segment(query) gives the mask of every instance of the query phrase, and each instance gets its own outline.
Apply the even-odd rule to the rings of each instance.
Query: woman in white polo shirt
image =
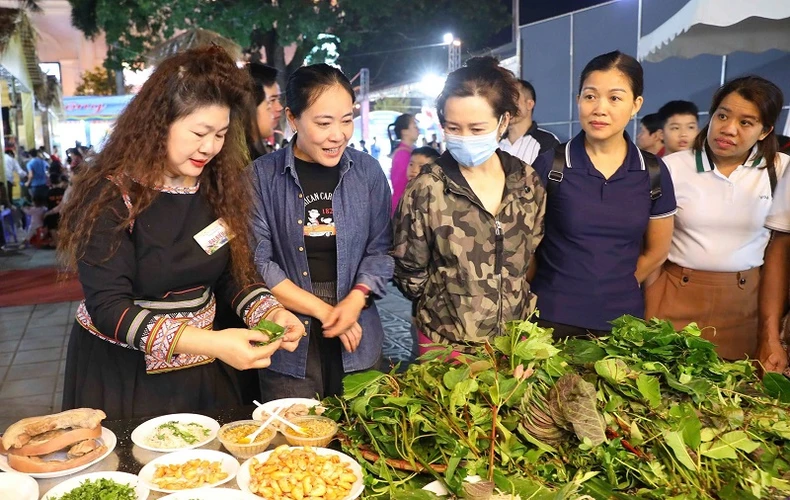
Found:
[[[776,85],[760,77],[748,76],[729,81],[715,93],[710,110],[710,123],[698,134],[692,150],[678,152],[663,158],[671,173],[677,199],[678,210],[669,258],[655,282],[646,288],[646,316],[670,320],[677,329],[695,321],[703,330],[703,336],[716,344],[719,355],[726,359],[754,358],[757,346],[759,273],[771,232],[763,226],[772,204],[773,189],[790,162],[790,157],[777,152],[778,145],[774,128],[783,104],[782,92]]]

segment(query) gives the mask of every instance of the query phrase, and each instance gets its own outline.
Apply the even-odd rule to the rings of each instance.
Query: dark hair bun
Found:
[[[499,60],[492,56],[482,56],[480,57],[475,57],[471,58],[467,61],[465,65],[469,68],[475,70],[497,70],[501,69]]]

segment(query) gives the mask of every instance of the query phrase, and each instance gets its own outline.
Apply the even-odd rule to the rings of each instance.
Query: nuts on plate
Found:
[[[222,463],[219,461],[210,462],[206,460],[194,459],[181,464],[162,465],[157,467],[151,482],[161,489],[172,490],[182,490],[198,488],[220,482],[227,478],[228,474],[222,470]]]
[[[320,455],[310,448],[295,449],[282,445],[274,450],[265,462],[253,458],[250,465],[250,491],[268,500],[299,500],[310,499],[341,500],[348,497],[357,478],[349,464],[336,455]]]

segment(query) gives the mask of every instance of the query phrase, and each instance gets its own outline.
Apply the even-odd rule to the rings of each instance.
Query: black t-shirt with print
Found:
[[[340,178],[340,167],[329,168],[316,163],[308,162],[295,158],[295,167],[303,192],[305,205],[304,236],[310,274],[312,282],[334,282],[337,278],[337,264],[336,231],[332,205],[332,197]]]

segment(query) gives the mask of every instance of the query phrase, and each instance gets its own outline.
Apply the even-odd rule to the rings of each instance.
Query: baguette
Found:
[[[25,445],[19,448],[10,449],[8,454],[30,456],[38,456],[47,455],[70,446],[76,443],[87,440],[101,437],[102,431],[101,426],[97,426],[91,429],[80,428],[71,430],[59,429],[35,436]]]
[[[65,411],[51,415],[25,418],[9,426],[2,438],[2,446],[12,454],[14,448],[21,448],[31,441],[35,436],[59,429],[76,429],[80,428],[91,429],[98,427],[106,415],[103,411],[94,409],[82,408]]]
[[[45,460],[41,457],[33,457],[11,454],[8,455],[9,466],[18,472],[29,473],[46,473],[63,471],[87,464],[100,457],[108,449],[104,444],[94,450],[86,454],[76,458],[64,460]]]

